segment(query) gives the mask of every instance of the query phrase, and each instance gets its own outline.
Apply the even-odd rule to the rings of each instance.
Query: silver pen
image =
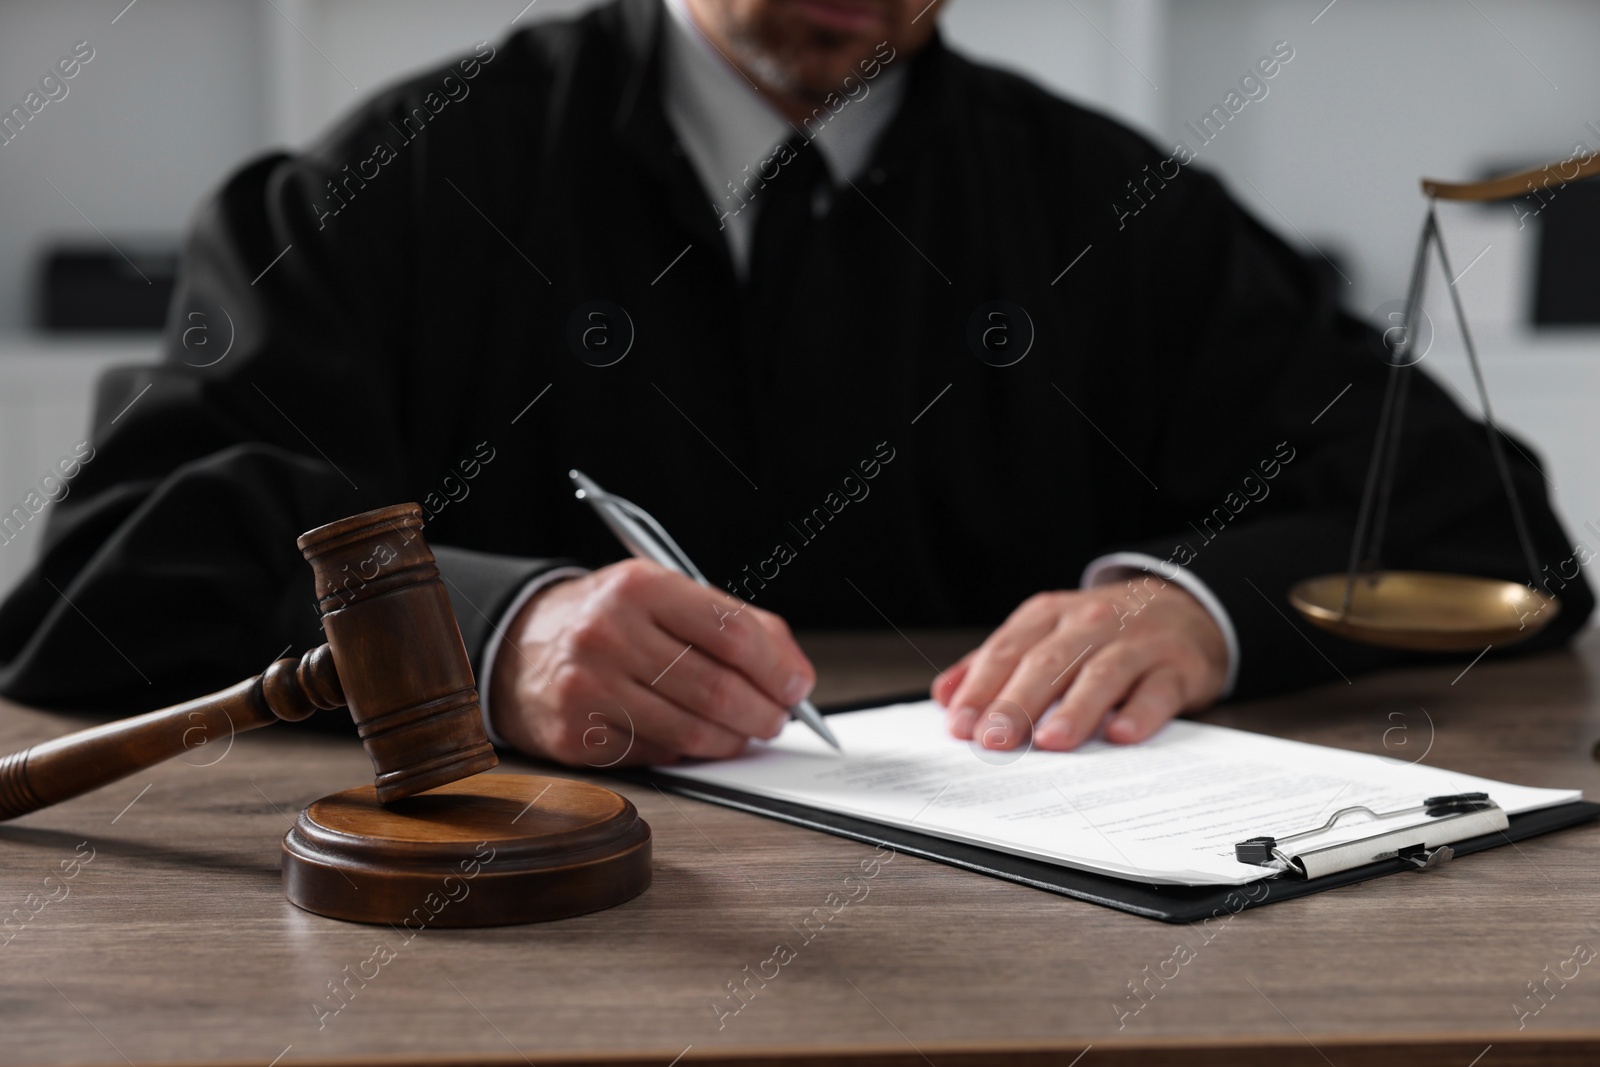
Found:
[[[633,556],[653,561],[668,569],[692,578],[703,586],[715,589],[660,524],[641,508],[625,499],[606,492],[579,470],[569,470],[569,476],[576,487],[576,497],[590,504],[605,524]],[[790,709],[792,716],[803,722],[835,749],[842,752],[842,748],[816,707],[807,700],[802,700]]]

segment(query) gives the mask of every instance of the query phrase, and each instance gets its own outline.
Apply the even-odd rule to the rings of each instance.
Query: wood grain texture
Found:
[[[422,510],[415,502],[377,509],[342,519],[302,534],[296,542],[313,571],[323,628],[350,713],[373,764],[377,797],[386,803],[493,768],[498,759],[485,734],[474,677],[450,600],[422,531]]]
[[[0,820],[10,819],[105,786],[184,753],[212,739],[347,706],[374,766],[376,797],[388,803],[495,767],[498,759],[485,734],[471,666],[432,553],[422,536],[421,508],[413,502],[365,512],[306,532],[297,542],[313,570],[327,644],[274,662],[263,674],[207,696],[60,737],[0,758]]]
[[[1070,1063],[1091,1044],[1078,1066],[1185,1063],[1443,1065],[1487,1067],[1600,1060],[1600,958],[1535,1001],[1526,986],[1562,969],[1580,942],[1600,949],[1600,826],[1584,826],[1456,861],[1436,871],[1397,876],[1237,915],[1208,931],[1160,924],[899,855],[878,864],[866,895],[833,912],[851,874],[859,884],[875,852],[858,844],[594,775],[632,800],[654,831],[654,884],[647,894],[604,912],[539,926],[388,933],[302,913],[281,895],[278,842],[300,809],[318,796],[371,779],[358,744],[277,727],[206,747],[121,784],[0,827],[0,954],[0,1063],[357,1063],[667,1063],[882,1064]],[[1415,669],[1210,712],[1209,721],[1535,784],[1600,791],[1600,768],[1589,755],[1600,732],[1594,689],[1600,641],[1592,634],[1574,652]],[[924,687],[968,642],[893,633],[805,639],[825,680],[820,703]],[[0,716],[0,740],[7,749],[57,736],[77,724],[66,717],[8,708]],[[1181,942],[1194,953],[1136,1014],[1127,1015],[1127,983],[1159,971]],[[779,943],[793,954],[769,974]],[[508,758],[509,771],[550,770]]]
[[[301,812],[283,847],[285,893],[293,903],[316,914],[358,922],[403,927],[407,933],[433,929],[497,926],[562,919],[615,906],[647,890],[651,876],[650,830],[628,800],[596,783],[543,776],[504,773],[478,775],[382,806],[372,785],[363,785],[318,799]]]
[[[173,758],[218,737],[231,736],[286,720],[297,721],[319,710],[343,706],[337,679],[326,644],[306,653],[300,662],[287,658],[274,662],[265,673],[220,691],[176,706],[114,720],[0,757],[0,820],[10,819],[95,790]],[[318,684],[302,686],[297,678],[314,678]],[[334,696],[319,700],[327,692]]]
[[[1424,195],[1441,199],[1478,202],[1506,200],[1547,190],[1553,185],[1559,188],[1572,181],[1579,181],[1600,174],[1600,158],[1592,155],[1580,161],[1576,152],[1572,157],[1519,172],[1477,182],[1452,182],[1427,178],[1420,179]]]

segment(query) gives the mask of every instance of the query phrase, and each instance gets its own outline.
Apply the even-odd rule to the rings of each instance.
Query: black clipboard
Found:
[[[1241,886],[1190,886],[1164,885],[1082,871],[799,804],[644,770],[623,775],[673,793],[871,844],[1140,916],[1172,923],[1193,923],[1222,918],[1246,909],[1296,898],[1389,875],[1409,872],[1425,877],[1412,862],[1398,858],[1376,862],[1311,879],[1272,878]],[[1511,816],[1506,830],[1453,842],[1454,855],[1466,855],[1600,818],[1600,803],[1581,801]],[[822,709],[828,715],[897,701],[892,697],[864,704]]]

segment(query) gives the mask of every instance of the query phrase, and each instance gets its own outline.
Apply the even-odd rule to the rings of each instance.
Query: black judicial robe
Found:
[[[49,510],[41,561],[0,609],[0,692],[31,705],[134,711],[222,687],[320,639],[309,570],[293,544],[301,531],[367,508],[419,500],[475,663],[516,588],[560,560],[602,566],[622,553],[565,479],[574,466],[652,511],[710,577],[802,627],[992,626],[1033,592],[1073,587],[1090,558],[1125,548],[1189,564],[1228,608],[1242,644],[1241,697],[1394,663],[1397,655],[1334,640],[1297,620],[1284,601],[1291,582],[1344,567],[1386,373],[1368,328],[1340,312],[1313,270],[1192,165],[1180,168],[1129,129],[933,43],[910,64],[909,91],[865,175],[794,246],[782,292],[746,293],[731,268],[718,216],[736,202],[700,185],[661,111],[658,0],[621,0],[570,21],[545,23],[376,95],[301,155],[268,154],[235,173],[196,217],[160,365],[113,370],[99,383],[91,460]],[[1528,578],[1482,428],[1424,377],[1413,384],[1384,560],[1387,565]],[[1573,555],[1528,448],[1508,449],[1542,563],[1554,575]],[[1024,309],[1034,340],[1020,362],[978,358],[992,301]],[[1581,577],[1564,582],[1562,614],[1528,649],[1565,640],[1590,614],[1593,598]]]

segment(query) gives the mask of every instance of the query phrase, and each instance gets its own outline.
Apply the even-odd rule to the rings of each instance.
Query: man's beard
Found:
[[[739,27],[730,37],[730,42],[741,64],[763,85],[783,94],[808,101],[818,102],[836,87],[817,88],[807,85],[802,76],[800,63],[793,52],[781,47],[774,49],[752,27]]]

